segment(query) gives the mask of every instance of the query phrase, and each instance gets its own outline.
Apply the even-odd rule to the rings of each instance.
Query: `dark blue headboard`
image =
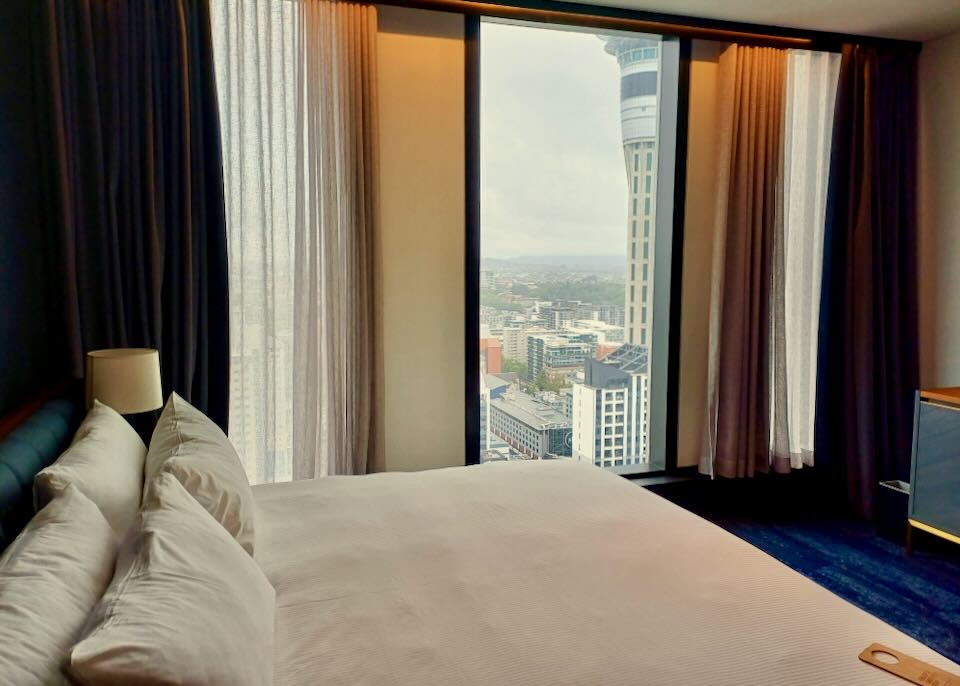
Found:
[[[80,414],[80,405],[70,393],[46,401],[18,417],[14,427],[0,440],[0,551],[10,543],[22,529],[33,515],[33,498],[32,489],[34,476],[45,467],[52,463],[69,444],[78,423]]]

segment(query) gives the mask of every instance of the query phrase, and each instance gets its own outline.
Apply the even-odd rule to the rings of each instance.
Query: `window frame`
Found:
[[[650,461],[662,464],[662,469],[641,471],[629,466],[614,471],[624,476],[646,476],[677,472],[677,447],[679,384],[680,324],[684,211],[685,207],[690,68],[692,38],[660,33],[664,48],[674,50],[677,63],[676,79],[662,79],[659,97],[672,99],[673,119],[666,128],[661,120],[661,132],[669,130],[669,141],[659,140],[657,168],[672,170],[672,183],[656,184],[658,235],[661,229],[661,207],[668,210],[672,220],[663,225],[663,232],[670,234],[668,241],[658,241],[653,248],[658,263],[666,266],[667,276],[662,281],[656,277],[663,269],[654,274],[655,286],[668,288],[668,299],[658,299],[660,307],[655,304],[654,318],[667,316],[668,328],[655,336],[651,346],[651,380],[665,380],[651,386],[651,398],[655,398],[655,391],[662,393],[663,401],[653,400],[650,409],[650,434],[662,436],[660,456],[655,455],[652,441]],[[465,465],[480,463],[480,365],[478,352],[480,299],[480,85],[480,27],[483,14],[464,15],[465,57],[464,61],[465,189],[465,314],[464,337],[465,373]],[[653,153],[644,151],[644,166],[649,171]],[[663,353],[654,359],[652,352],[658,343]],[[554,21],[533,19],[533,23],[556,25]],[[640,151],[635,151],[634,164],[641,163]],[[631,194],[631,202],[637,202],[636,194]]]

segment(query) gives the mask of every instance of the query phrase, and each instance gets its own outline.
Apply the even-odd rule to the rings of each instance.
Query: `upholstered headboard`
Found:
[[[0,551],[12,541],[33,515],[33,501],[32,488],[34,476],[42,469],[52,463],[69,444],[78,423],[80,414],[80,404],[71,393],[61,393],[49,399],[35,401],[0,421],[0,512]]]

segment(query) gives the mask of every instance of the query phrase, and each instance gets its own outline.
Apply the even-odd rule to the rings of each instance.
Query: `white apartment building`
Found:
[[[649,463],[648,408],[649,389],[648,348],[626,343],[602,360],[586,360],[583,383],[574,384],[572,402],[572,427],[573,457],[578,460],[589,461],[600,467],[619,467]]]
[[[502,344],[503,348],[502,352],[504,359],[521,360],[526,360],[526,331],[521,327],[507,328],[503,329],[503,335]]]
[[[565,331],[581,334],[594,334],[597,338],[597,343],[602,344],[615,344],[624,342],[624,327],[614,325],[598,320],[585,320],[581,319],[575,321],[570,325],[566,327]]]
[[[513,326],[503,329],[502,334],[503,355],[504,359],[509,359],[517,361],[527,361],[528,339],[530,335],[541,335],[547,333],[547,329],[540,327],[530,327],[522,326]]]

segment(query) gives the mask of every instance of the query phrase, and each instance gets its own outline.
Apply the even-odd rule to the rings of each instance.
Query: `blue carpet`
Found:
[[[717,507],[712,498],[698,498],[696,490],[684,493],[679,483],[650,489],[708,519],[769,554],[832,592],[916,639],[955,662],[960,663],[960,555],[955,545],[919,539],[918,549],[911,558],[906,556],[902,547],[876,536],[872,524],[837,515],[829,516],[821,514],[780,516],[767,510],[753,515],[743,512],[743,507]]]

